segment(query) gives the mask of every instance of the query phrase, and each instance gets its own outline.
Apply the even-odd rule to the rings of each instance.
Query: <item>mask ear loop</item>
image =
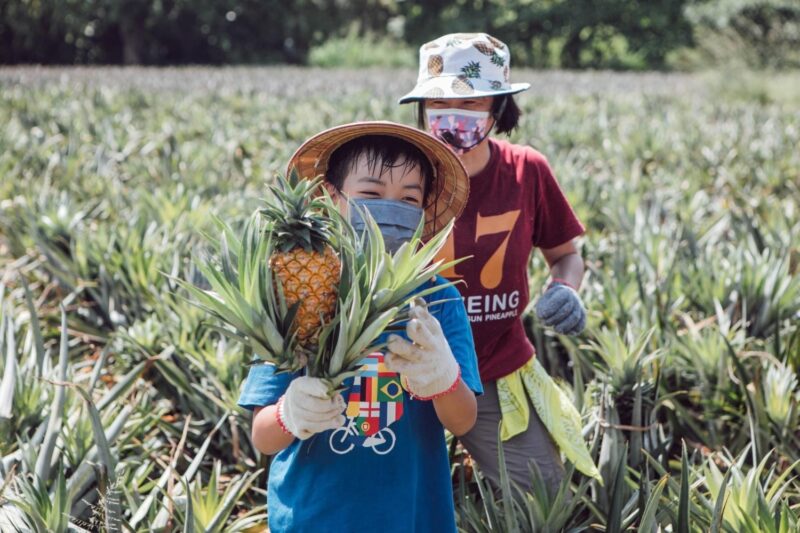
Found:
[[[494,113],[492,115],[494,119],[494,122],[490,131],[491,131],[502,116],[506,107],[508,100],[508,96],[503,94],[502,98],[502,102],[499,109]]]

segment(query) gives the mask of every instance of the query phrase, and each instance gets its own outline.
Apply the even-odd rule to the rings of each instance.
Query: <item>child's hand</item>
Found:
[[[317,433],[327,430],[338,428],[345,424],[345,418],[342,413],[346,407],[344,400],[340,394],[335,394],[333,398],[328,397],[328,387],[321,379],[304,376],[293,379],[278,405],[277,417],[285,429],[299,439],[304,440]]]
[[[396,335],[390,336],[387,344],[388,350],[385,360],[387,368],[402,375],[410,392],[421,399],[431,399],[451,389],[458,381],[460,374],[459,366],[445,338],[438,320],[428,312],[423,300],[417,299],[409,313],[410,319],[406,327],[407,334],[413,343]]]
[[[536,314],[545,326],[553,327],[557,333],[574,335],[579,334],[584,328],[586,324],[586,313],[580,298],[576,291],[564,284],[557,282],[553,282],[539,299],[535,307]]]

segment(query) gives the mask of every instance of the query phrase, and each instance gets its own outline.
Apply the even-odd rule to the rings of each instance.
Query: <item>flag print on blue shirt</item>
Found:
[[[349,453],[357,446],[362,446],[370,449],[375,453],[383,455],[391,452],[396,441],[396,436],[389,426],[401,418],[403,413],[404,397],[399,375],[387,369],[384,364],[384,354],[374,353],[363,359],[360,374],[353,378],[353,382],[346,395],[347,403],[345,414],[347,418],[345,425],[331,432],[329,442],[331,450],[339,454]]]
[[[271,532],[328,532],[379,531],[383,533],[452,533],[456,531],[450,470],[443,426],[436,415],[432,402],[412,399],[406,391],[393,388],[396,378],[383,371],[380,357],[367,357],[365,373],[345,382],[343,395],[347,403],[345,426],[317,434],[304,441],[295,439],[289,447],[276,454],[270,465],[267,496],[269,523]],[[449,345],[461,368],[462,380],[477,394],[482,393],[471,331],[460,295],[453,286],[426,297],[431,312],[439,321]],[[275,404],[296,375],[286,373],[276,374],[272,365],[252,366],[239,399],[239,405],[248,409]],[[446,282],[437,276],[436,281],[425,284],[420,290]]]

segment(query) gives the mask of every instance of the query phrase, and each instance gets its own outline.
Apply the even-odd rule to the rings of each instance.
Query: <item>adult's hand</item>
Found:
[[[554,281],[540,298],[535,307],[535,312],[544,325],[552,328],[560,334],[576,335],[584,330],[586,323],[586,312],[579,296],[575,290],[565,284]]]

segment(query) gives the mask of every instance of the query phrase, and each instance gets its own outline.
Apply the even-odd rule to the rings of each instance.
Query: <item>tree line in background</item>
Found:
[[[754,68],[800,67],[800,2],[793,0],[433,0],[422,2],[404,0],[171,0],[5,0],[0,3],[0,63],[83,64],[256,64],[279,63],[361,66],[365,63],[390,66],[415,64],[417,46],[439,35],[452,32],[488,31],[509,43],[517,65],[553,68],[659,69],[731,62]],[[367,60],[358,54],[367,41],[373,51]]]

